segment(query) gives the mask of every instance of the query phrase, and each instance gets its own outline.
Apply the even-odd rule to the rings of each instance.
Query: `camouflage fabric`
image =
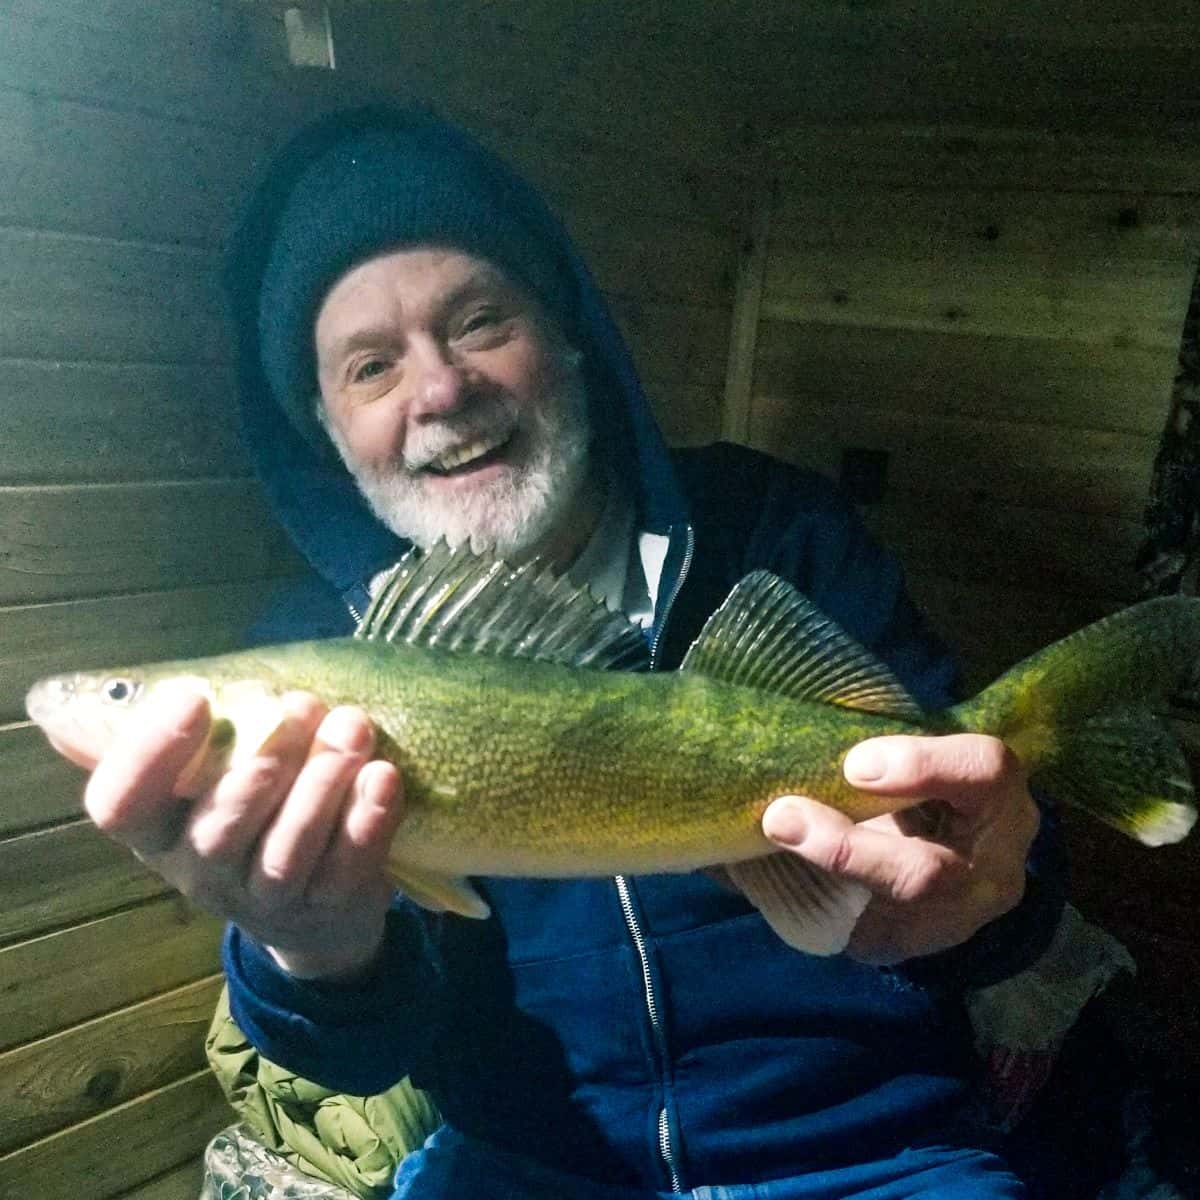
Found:
[[[204,1159],[204,1178],[199,1200],[356,1200],[356,1194],[326,1180],[317,1179],[293,1166],[288,1160],[268,1149],[258,1140],[249,1125],[233,1125],[219,1134],[208,1144]]]
[[[337,1185],[338,1191],[326,1192],[213,1192],[212,1198],[247,1200],[262,1195],[277,1200],[287,1197],[346,1196],[370,1200],[390,1194],[392,1177],[401,1158],[421,1145],[441,1120],[428,1096],[405,1079],[377,1096],[351,1097],[320,1086],[260,1057],[233,1021],[223,989],[206,1041],[207,1058],[232,1106],[257,1141],[277,1159],[296,1170],[298,1179],[318,1179]],[[214,1156],[249,1153],[249,1143],[245,1137],[227,1141]]]

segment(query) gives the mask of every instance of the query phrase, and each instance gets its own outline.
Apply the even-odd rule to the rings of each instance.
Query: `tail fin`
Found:
[[[1195,798],[1189,769],[1172,731],[1155,713],[1200,660],[1200,599],[1176,596],[1147,601],[1096,622],[1024,660],[974,698],[952,711],[964,729],[1000,736],[1020,758],[1034,781],[1057,799],[1074,804],[1148,846],[1182,840],[1196,820]]]

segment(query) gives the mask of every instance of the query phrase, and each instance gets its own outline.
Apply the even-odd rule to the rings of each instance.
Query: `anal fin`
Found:
[[[783,941],[794,948],[813,955],[828,956],[841,952],[847,944],[857,920],[871,898],[871,892],[863,885],[838,879],[793,854],[782,851],[763,857],[724,865],[717,871],[758,908],[768,923]]]
[[[387,871],[390,877],[398,888],[415,903],[433,912],[450,912],[473,919],[487,919],[492,910],[467,879],[424,870],[406,863],[389,860]]]

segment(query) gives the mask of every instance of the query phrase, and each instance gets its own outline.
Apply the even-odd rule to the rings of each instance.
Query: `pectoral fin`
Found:
[[[426,871],[403,862],[388,862],[388,873],[397,887],[415,903],[433,912],[450,912],[473,919],[485,919],[490,916],[491,909],[467,879]]]
[[[858,919],[870,899],[871,892],[863,885],[838,879],[791,853],[780,852],[764,857],[725,865],[719,869],[721,875],[759,909],[770,926],[789,946],[811,954],[827,956],[843,951]]]
[[[257,756],[274,754],[285,725],[287,713],[280,697],[270,685],[261,680],[250,679],[224,683],[217,695],[208,680],[198,677],[175,677],[158,684],[152,691],[150,700],[161,700],[179,690],[198,692],[209,697],[212,720],[208,739],[178,776],[174,789],[176,796],[197,796],[215,785],[225,772]]]

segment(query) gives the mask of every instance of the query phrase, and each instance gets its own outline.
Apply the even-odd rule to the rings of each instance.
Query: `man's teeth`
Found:
[[[430,468],[439,472],[447,472],[484,456],[501,445],[504,439],[478,440],[463,447],[445,452],[429,463]]]

